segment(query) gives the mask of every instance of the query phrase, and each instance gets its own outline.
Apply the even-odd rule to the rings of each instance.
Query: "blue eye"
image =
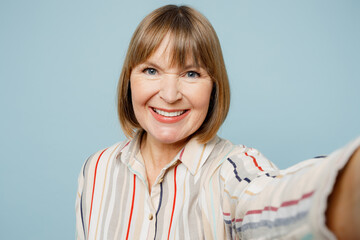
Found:
[[[186,76],[192,78],[200,77],[200,74],[194,71],[190,71],[186,73]]]
[[[155,75],[157,72],[157,70],[153,68],[146,68],[142,71],[145,73],[151,75]]]

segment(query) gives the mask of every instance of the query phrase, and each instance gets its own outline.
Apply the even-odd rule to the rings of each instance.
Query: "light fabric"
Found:
[[[216,137],[205,145],[198,144],[193,138],[162,171],[149,192],[145,166],[139,148],[139,135],[133,139],[116,144],[91,156],[85,163],[79,176],[76,204],[76,219],[77,239],[227,239],[334,239],[333,234],[326,228],[324,215],[328,196],[332,189],[339,169],[343,167],[353,152],[360,144],[360,138],[325,158],[315,158],[300,163],[285,170],[279,170],[257,150],[240,145],[235,145],[226,140]]]

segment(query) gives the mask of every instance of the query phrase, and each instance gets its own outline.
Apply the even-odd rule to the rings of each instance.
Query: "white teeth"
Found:
[[[168,112],[153,108],[154,111],[160,115],[168,117],[173,117],[178,116],[184,113],[185,111],[186,110],[172,112]]]

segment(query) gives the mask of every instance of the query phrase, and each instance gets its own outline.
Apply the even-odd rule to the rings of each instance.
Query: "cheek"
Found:
[[[143,105],[150,99],[152,95],[152,91],[151,87],[150,87],[142,82],[142,81],[135,79],[131,80],[130,79],[130,84],[132,101],[134,109]]]
[[[135,79],[130,79],[131,98],[132,102],[133,109],[135,116],[135,117],[142,128],[144,127],[143,125],[145,120],[144,115],[145,117],[145,108],[147,100],[146,88],[142,86],[141,82]]]
[[[144,95],[140,94],[140,92],[136,90],[138,89],[131,88],[131,95],[132,103],[135,110],[140,103],[141,105],[142,100],[143,102],[142,97]]]
[[[199,109],[203,109],[206,113],[210,102],[210,97],[212,89],[212,85],[210,84],[203,84],[203,85],[197,88],[198,89],[192,89],[194,90],[192,94],[191,93],[193,106]]]

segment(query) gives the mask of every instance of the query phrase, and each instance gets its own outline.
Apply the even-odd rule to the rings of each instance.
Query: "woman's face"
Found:
[[[136,118],[141,126],[147,133],[147,139],[166,144],[173,144],[180,143],[197,130],[202,124],[207,114],[213,84],[211,79],[206,70],[200,67],[196,68],[190,56],[184,68],[171,65],[171,41],[169,36],[166,36],[159,47],[145,62],[138,65],[131,72],[130,79],[133,107]]]

